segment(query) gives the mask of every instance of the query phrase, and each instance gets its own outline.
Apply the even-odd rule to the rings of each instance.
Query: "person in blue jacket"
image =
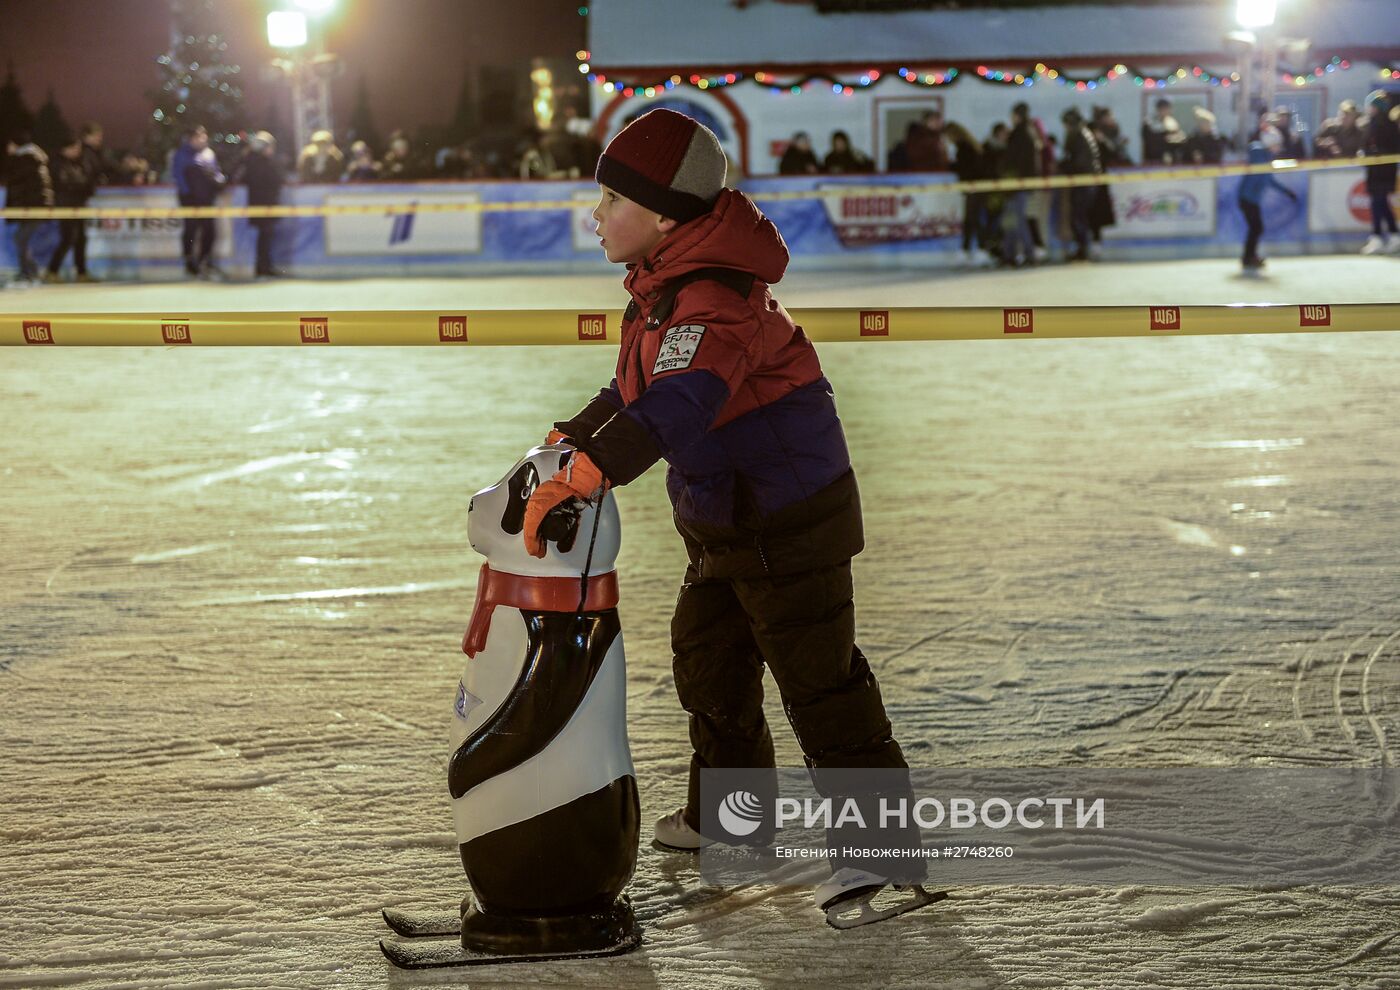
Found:
[[[1296,203],[1298,195],[1272,175],[1260,173],[1243,176],[1238,195],[1238,204],[1248,226],[1241,263],[1245,271],[1257,271],[1263,267],[1265,260],[1258,255],[1258,246],[1264,231],[1261,202],[1265,192],[1271,187],[1283,193]],[[1269,162],[1272,158],[1270,151],[1263,143],[1256,141],[1248,146],[1248,162],[1253,165]]]
[[[228,183],[209,144],[208,131],[202,126],[195,126],[189,130],[173,157],[171,170],[180,206],[206,207],[214,205],[217,196]],[[215,245],[216,227],[214,218],[186,218],[183,225],[182,250],[187,274],[194,276],[207,276],[218,271],[211,260]]]

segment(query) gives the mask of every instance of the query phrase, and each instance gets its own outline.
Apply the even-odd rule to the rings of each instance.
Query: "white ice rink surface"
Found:
[[[1351,303],[1400,301],[1400,262],[1392,257],[1324,256],[1271,258],[1266,275],[1244,276],[1235,262],[1221,259],[1152,263],[1107,263],[1092,265],[1051,265],[1009,273],[995,270],[960,271],[944,267],[928,272],[909,270],[825,272],[792,271],[775,290],[786,306],[877,307],[913,306],[1174,305],[1229,303]],[[337,280],[277,280],[268,282],[112,284],[48,286],[0,291],[0,312],[123,312],[342,309],[368,310],[460,308],[505,309],[621,307],[626,303],[619,274],[488,277],[466,279],[404,278]]]
[[[804,888],[728,897],[700,883],[693,862],[643,847],[631,889],[648,941],[620,960],[411,976],[388,973],[376,947],[383,904],[441,909],[463,894],[444,786],[447,729],[479,561],[465,541],[466,502],[610,376],[608,348],[0,349],[0,987],[356,988],[423,983],[631,988],[813,987],[1400,988],[1400,887],[982,887],[957,889],[945,903],[871,929],[838,934],[823,924]],[[856,562],[858,631],[914,766],[1395,766],[1400,718],[1400,334],[1370,333],[1147,339],[822,345],[864,494],[868,549]],[[1268,280],[1241,282],[1226,262],[1056,268],[1004,276],[795,275],[779,295],[789,305],[1397,301],[1395,259],[1278,259]],[[625,540],[619,568],[629,667],[629,727],[646,825],[683,801],[688,747],[669,667],[668,622],[684,560],[656,469],[620,493]],[[58,311],[617,305],[613,279],[565,278],[40,289],[0,293],[5,310]],[[801,761],[772,690],[768,708],[782,765]]]

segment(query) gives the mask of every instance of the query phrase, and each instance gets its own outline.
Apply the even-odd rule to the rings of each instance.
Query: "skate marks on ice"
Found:
[[[1400,897],[1394,889],[1321,888],[1269,889],[1222,888],[1204,889],[999,886],[958,892],[935,909],[941,916],[950,903],[957,906],[948,923],[975,951],[988,952],[1000,975],[996,986],[1126,988],[1195,987],[1388,988],[1400,959]]]
[[[456,850],[443,842],[442,746],[468,590],[179,609],[175,601],[454,580],[477,569],[463,538],[466,493],[559,413],[512,399],[539,390],[540,352],[339,351],[304,361],[305,376],[267,389],[288,353],[134,354],[61,351],[84,395],[109,395],[96,417],[63,412],[66,384],[29,368],[49,413],[19,412],[0,484],[0,594],[6,716],[0,720],[0,887],[15,910],[0,912],[0,987],[383,987],[385,965],[372,939],[381,905],[412,890],[416,903],[455,904]],[[866,495],[868,549],[857,561],[859,639],[873,663],[938,632],[884,665],[881,686],[912,763],[937,766],[1072,765],[1370,764],[1395,748],[1394,546],[1400,545],[1393,384],[1400,372],[1393,348],[1356,335],[1249,342],[1281,363],[1289,387],[1240,389],[1223,398],[1133,407],[1133,393],[1187,394],[1181,379],[1240,357],[1243,344],[1164,340],[1083,351],[1083,371],[1060,361],[1061,387],[1037,385],[1057,346],[950,345],[925,362],[899,345],[824,349]],[[1400,966],[1400,899],[1394,890],[968,888],[936,907],[860,931],[830,931],[805,890],[773,891],[735,911],[680,897],[700,882],[644,854],[631,890],[640,910],[654,892],[694,918],[671,929],[648,923],[644,948],[615,961],[550,964],[508,980],[606,988],[812,986],[1383,988]],[[658,477],[644,477],[625,494],[628,647],[636,645],[628,721],[644,799],[662,814],[683,797],[685,722],[667,682],[669,616],[682,564]],[[163,462],[213,471],[293,451],[363,449],[352,473],[308,460],[152,501],[147,491],[93,490],[40,468],[63,448],[66,462],[157,469]],[[309,439],[219,431],[296,400],[317,366],[354,368],[351,381],[391,378],[409,399],[318,421]],[[568,395],[584,403],[612,364],[601,351],[568,355]],[[772,694],[769,715],[784,766],[799,759]],[[1180,543],[1156,519],[1200,526],[1218,546]],[[1077,396],[1098,391],[1121,416],[1075,414]],[[221,543],[231,546],[136,565],[132,557]],[[1285,449],[1191,444],[1303,437]],[[928,456],[915,467],[904,454],[910,435],[931,438]],[[891,380],[929,397],[927,403],[889,403]],[[135,445],[135,424],[187,422]],[[122,591],[145,599],[136,613],[103,611]],[[116,395],[101,384],[128,370],[140,386]],[[1228,487],[1228,480],[1287,476],[1290,485]],[[927,507],[907,508],[914,484],[928,491]],[[307,500],[302,494],[343,490],[355,497]],[[483,396],[462,393],[463,376],[482,382]],[[149,489],[187,475],[142,478]],[[209,412],[209,394],[232,404]]]
[[[682,861],[680,868],[662,866],[669,878],[664,886],[653,890],[646,903],[635,904],[638,918],[644,925],[662,930],[671,930],[704,923],[774,898],[809,900],[811,887],[825,879],[829,872],[824,865],[807,862],[793,862],[779,867],[761,881],[729,887],[715,887],[704,884],[694,866],[697,860],[694,854],[652,852],[657,856]]]
[[[1283,668],[1294,672],[1290,697],[1293,722],[1302,741],[1320,753],[1327,753],[1336,763],[1396,767],[1393,742],[1400,727],[1396,669],[1400,664],[1400,599],[1370,603],[1300,646],[1300,654]]]

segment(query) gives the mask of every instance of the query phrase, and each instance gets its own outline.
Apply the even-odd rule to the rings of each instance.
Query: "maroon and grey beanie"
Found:
[[[709,212],[725,183],[727,159],[714,133],[698,121],[672,110],[661,108],[648,112],[628,125],[611,140],[599,159],[596,171],[597,182],[663,216],[685,223]]]

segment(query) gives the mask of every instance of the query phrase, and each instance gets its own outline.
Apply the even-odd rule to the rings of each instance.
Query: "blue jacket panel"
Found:
[[[678,516],[685,521],[717,526],[734,526],[749,511],[761,519],[817,493],[850,470],[850,459],[830,384],[824,377],[704,434],[688,447],[668,453],[667,491]]]

